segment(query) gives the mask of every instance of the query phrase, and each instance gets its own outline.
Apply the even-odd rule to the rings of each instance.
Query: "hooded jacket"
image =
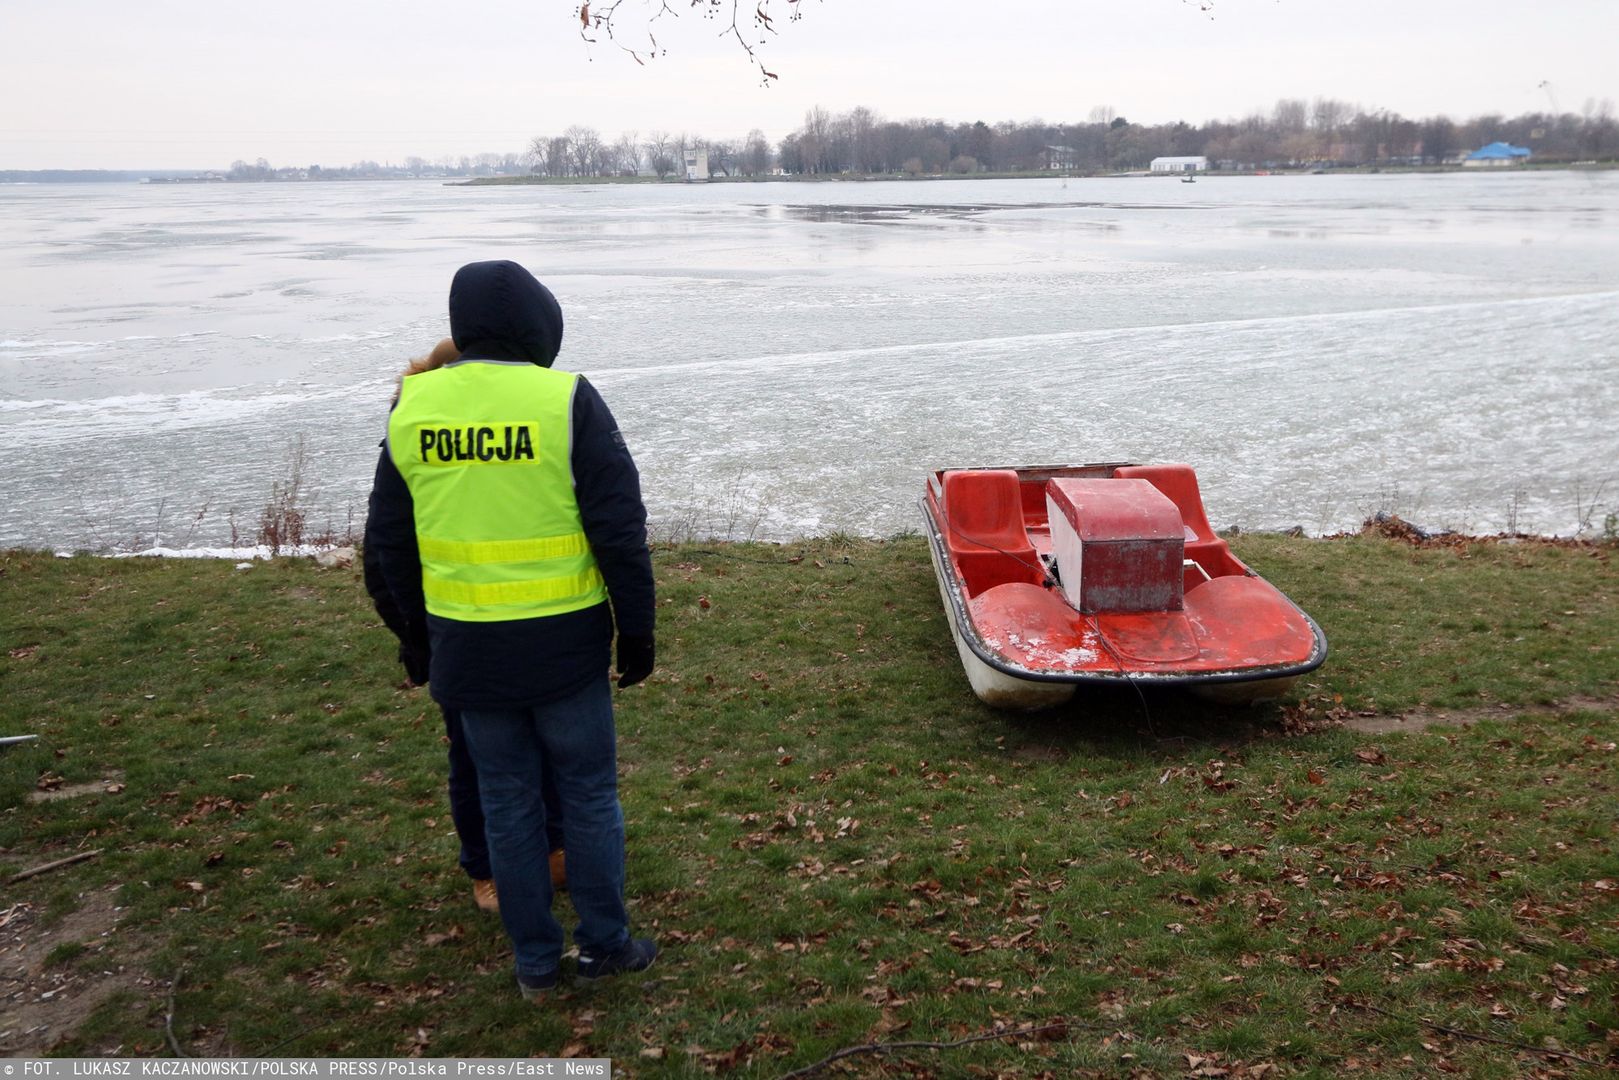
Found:
[[[414,647],[431,650],[430,687],[435,699],[448,707],[466,709],[520,709],[569,696],[609,671],[614,626],[622,637],[651,639],[655,620],[654,588],[638,473],[610,411],[595,389],[581,376],[573,399],[570,459],[582,525],[608,590],[609,602],[574,612],[529,619],[476,623],[436,617],[425,612],[411,492],[385,449],[380,456],[368,508],[367,545],[374,545],[383,580],[403,622],[405,640]],[[449,304],[452,336],[464,359],[523,360],[549,368],[560,350],[563,322],[560,307],[550,291],[516,262],[500,261],[467,264],[453,278]]]
[[[525,360],[549,369],[559,352],[564,328],[561,309],[553,294],[522,266],[510,261],[477,262],[460,268],[452,280],[449,301],[451,336],[463,359],[469,356],[497,359]]]

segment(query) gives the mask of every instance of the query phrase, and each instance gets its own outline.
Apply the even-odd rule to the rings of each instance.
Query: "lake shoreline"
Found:
[[[1058,170],[901,175],[893,174],[789,174],[762,176],[712,177],[706,180],[690,181],[675,176],[559,177],[525,175],[508,175],[443,181],[444,187],[529,186],[580,186],[642,184],[655,185],[781,183],[865,183],[1012,180],[1055,180],[1180,179],[1193,174],[1198,180],[1320,175],[1454,175],[1573,172],[1580,173],[1619,170],[1619,160],[1610,162],[1526,164],[1492,170],[1456,165],[1325,167],[1284,167],[1257,169],[1203,170],[1192,174],[1135,170],[1115,172],[1067,172]]]
[[[1221,538],[1280,538],[1319,542],[1341,541],[1354,537],[1376,537],[1419,549],[1458,549],[1476,545],[1619,552],[1619,520],[1610,519],[1601,532],[1572,536],[1518,532],[1469,533],[1443,529],[1429,529],[1391,513],[1380,512],[1364,521],[1358,529],[1312,534],[1297,526],[1289,528],[1246,528],[1231,526],[1215,529]],[[83,557],[118,559],[215,560],[248,563],[284,558],[312,560],[324,566],[349,566],[358,555],[361,539],[353,532],[280,547],[258,544],[229,547],[171,547],[160,545],[126,549],[62,549],[49,546],[0,548],[0,557],[48,556],[60,559]],[[685,538],[649,541],[652,551],[667,551],[694,544],[783,549],[811,547],[848,539],[863,543],[882,544],[906,538],[909,534],[881,538],[836,533],[825,536],[807,536],[790,539]]]

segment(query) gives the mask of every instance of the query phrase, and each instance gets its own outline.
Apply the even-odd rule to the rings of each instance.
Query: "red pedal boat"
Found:
[[[1221,703],[1248,703],[1275,698],[1327,658],[1327,641],[1314,621],[1282,593],[1243,564],[1209,526],[1194,471],[1187,465],[1094,465],[941,470],[930,476],[922,504],[930,551],[953,636],[973,689],[989,706],[1032,710],[1061,704],[1082,684],[1182,686]]]

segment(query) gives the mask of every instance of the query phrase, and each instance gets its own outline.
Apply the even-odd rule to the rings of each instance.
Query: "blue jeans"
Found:
[[[441,706],[448,742],[449,777],[448,786],[452,820],[460,842],[459,866],[474,880],[486,880],[492,877],[477,771],[466,743],[460,714],[457,710]],[[563,814],[555,794],[554,779],[547,769],[544,787],[548,849],[554,851],[564,847],[562,822]]]
[[[466,743],[460,712],[443,706],[442,710],[448,742],[449,777],[448,784],[451,816],[460,841],[459,865],[471,877],[477,881],[492,878],[477,772]]]
[[[629,940],[624,900],[624,825],[617,794],[616,743],[610,685],[606,674],[572,697],[521,710],[461,710],[465,740],[476,767],[493,874],[500,900],[500,916],[512,941],[519,975],[539,976],[558,969],[565,935],[552,914],[544,792],[548,769],[562,811],[569,892],[579,919],[573,939],[582,953],[598,956],[616,951]]]

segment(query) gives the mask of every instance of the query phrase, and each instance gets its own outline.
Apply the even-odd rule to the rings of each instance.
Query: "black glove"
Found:
[[[408,681],[417,687],[429,683],[430,653],[427,647],[401,642],[398,657],[405,669]]]
[[[618,639],[616,670],[619,676],[618,687],[623,689],[643,681],[651,674],[655,666],[655,643],[653,638],[620,635]]]

